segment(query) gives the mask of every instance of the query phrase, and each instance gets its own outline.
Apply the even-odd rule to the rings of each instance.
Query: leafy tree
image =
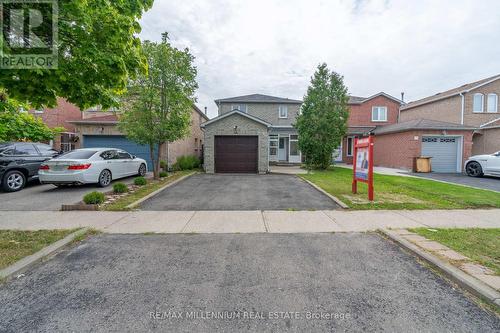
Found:
[[[54,135],[64,129],[60,128],[56,128],[52,129],[45,125],[41,119],[35,117],[31,114],[18,111],[22,108],[28,108],[26,106],[7,98],[7,96],[4,92],[0,92],[0,142],[5,141],[47,141],[53,139]]]
[[[337,73],[329,70],[325,62],[317,67],[317,69],[312,78],[305,97],[301,113],[298,117],[295,126],[298,130],[299,136],[299,147],[305,156],[307,165],[311,167],[316,167],[325,169],[330,165],[333,151],[340,145],[342,138],[346,133],[347,129],[347,121],[349,113],[347,104],[348,100],[347,89],[343,82],[343,77]]]
[[[197,71],[193,64],[194,58],[187,49],[180,51],[169,44],[167,35],[163,34],[163,42],[159,43],[147,41],[143,42],[143,49],[147,59],[148,67],[148,74],[141,74],[136,79],[131,81],[128,91],[123,101],[124,112],[120,119],[119,127],[129,138],[138,143],[149,145],[151,158],[153,162],[154,177],[158,180],[160,163],[160,148],[155,152],[155,147],[163,147],[166,143],[175,141],[186,136],[189,131],[194,93],[197,88],[196,77]]]
[[[146,66],[141,50],[140,40],[136,35],[141,31],[138,21],[142,14],[152,6],[154,0],[75,0],[73,1],[59,1],[58,48],[58,68],[29,70],[23,69],[1,69],[0,74],[0,88],[4,88],[11,98],[24,102],[28,102],[35,107],[55,106],[57,97],[63,97],[83,109],[96,105],[101,105],[105,108],[117,105],[116,95],[124,92],[129,76],[133,76],[138,70],[145,70]]]

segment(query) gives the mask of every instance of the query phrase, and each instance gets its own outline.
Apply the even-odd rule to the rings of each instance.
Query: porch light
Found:
[[[237,134],[238,127],[236,124],[233,129],[234,130],[234,134]]]

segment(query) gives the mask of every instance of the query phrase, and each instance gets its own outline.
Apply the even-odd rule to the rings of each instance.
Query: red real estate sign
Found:
[[[355,195],[357,192],[357,182],[363,182],[368,184],[368,197],[370,201],[374,201],[373,174],[373,149],[374,143],[373,136],[368,136],[370,137],[360,139],[356,138],[354,144],[353,169],[353,174],[352,191]]]

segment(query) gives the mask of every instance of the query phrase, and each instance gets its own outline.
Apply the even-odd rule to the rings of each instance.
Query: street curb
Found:
[[[306,179],[302,177],[299,177],[303,180],[320,192],[327,196],[333,201],[337,204],[343,209],[349,209],[349,208],[346,204],[336,197],[330,194],[315,184]]]
[[[434,267],[440,270],[445,276],[473,294],[488,301],[496,306],[500,306],[500,293],[484,283],[453,266],[441,260],[435,256],[421,249],[417,246],[403,238],[395,232],[385,229],[379,229],[383,234],[407,250],[413,253]]]
[[[161,192],[167,188],[178,183],[183,180],[199,172],[193,172],[193,173],[183,176],[165,185],[159,189],[151,193],[132,203],[126,206],[125,209],[132,209],[136,207],[142,203],[143,202],[153,197]]]
[[[72,233],[60,240],[54,243],[49,245],[37,252],[24,258],[5,268],[0,271],[0,279],[8,280],[24,272],[36,264],[40,262],[45,258],[54,254],[72,242],[78,237],[86,233],[90,228],[84,228],[76,231]]]

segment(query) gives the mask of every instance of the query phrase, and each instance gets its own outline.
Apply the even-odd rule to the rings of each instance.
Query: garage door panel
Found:
[[[153,168],[148,145],[140,145],[128,139],[124,136],[98,135],[84,135],[83,142],[83,148],[113,148],[125,150],[131,154],[143,159],[147,162],[149,171]],[[155,154],[157,153],[157,149],[155,149]]]
[[[422,138],[422,156],[431,156],[432,172],[441,172],[443,173],[448,172],[452,173],[457,172],[457,165],[459,156],[458,149],[460,141],[460,137],[434,136],[427,136]]]
[[[215,136],[215,171],[219,173],[257,173],[258,153],[258,141],[257,136]]]

